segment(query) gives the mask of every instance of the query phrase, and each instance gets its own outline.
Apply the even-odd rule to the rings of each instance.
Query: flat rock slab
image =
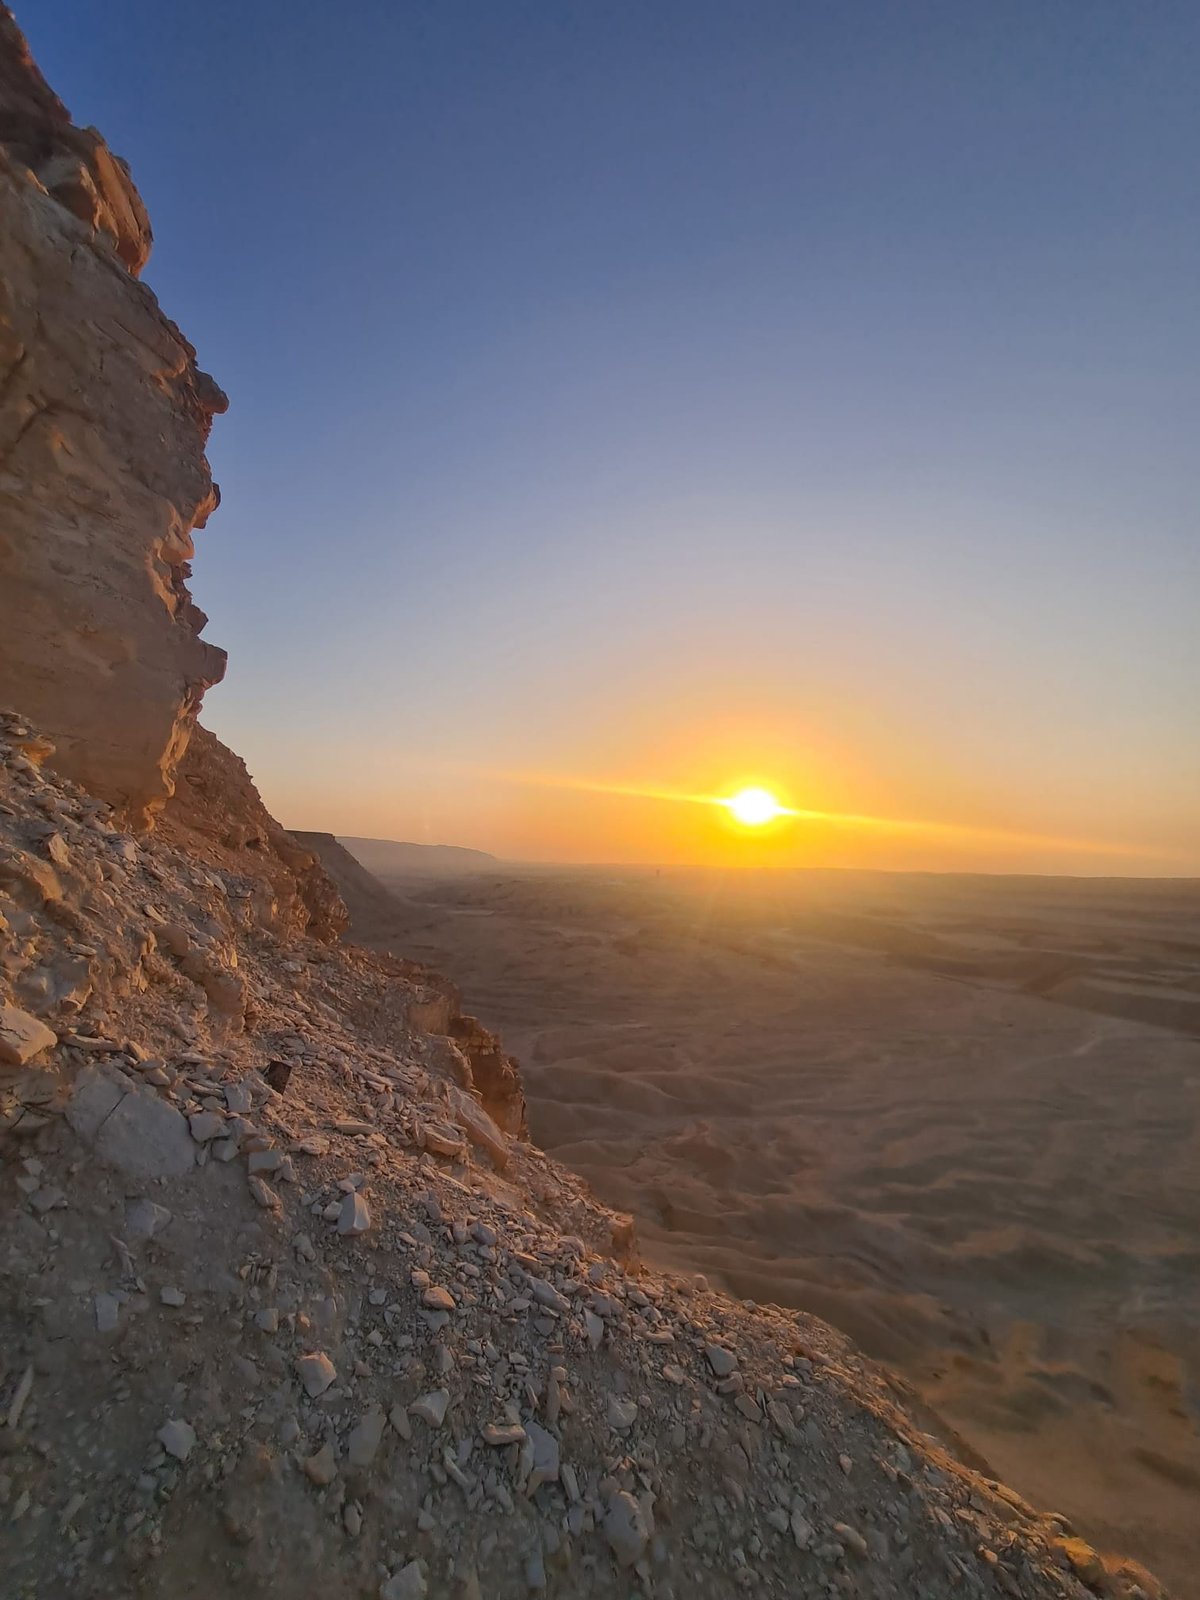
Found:
[[[25,1065],[41,1052],[58,1043],[57,1035],[36,1017],[16,1007],[6,1004],[0,1007],[0,1064],[19,1067]]]
[[[133,1085],[113,1069],[95,1065],[81,1073],[66,1109],[66,1120],[84,1141],[92,1146],[98,1159],[136,1178],[182,1177],[195,1167],[195,1147],[185,1118],[148,1088]]]

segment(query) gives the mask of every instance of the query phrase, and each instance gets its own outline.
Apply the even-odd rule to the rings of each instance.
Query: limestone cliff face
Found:
[[[219,501],[204,453],[212,417],[227,407],[223,392],[196,365],[195,352],[136,277],[150,252],[150,223],[127,169],[95,131],[78,129],[38,72],[10,12],[0,5],[0,702],[21,707],[56,743],[55,766],[119,808],[136,828],[147,824],[169,795],[204,690],[224,675],[225,653],[199,638],[206,617],[193,605],[186,586],[196,530]]]

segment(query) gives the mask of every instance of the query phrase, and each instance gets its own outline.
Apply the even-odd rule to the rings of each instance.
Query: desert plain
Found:
[[[1039,1503],[1060,1509],[1094,1543],[1140,1557],[1182,1596],[1200,1593],[1200,882],[833,872],[522,868],[441,860],[425,873],[365,851],[377,877],[342,883],[354,915],[353,938],[438,966],[521,1062],[534,1140],[585,1176],[604,1201],[634,1214],[647,1258],[698,1273],[735,1295],[814,1311],[844,1330],[908,1385],[929,1429]]]

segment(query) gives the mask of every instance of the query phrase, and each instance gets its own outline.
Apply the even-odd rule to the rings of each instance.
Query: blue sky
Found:
[[[47,0],[17,11],[44,72],[80,121],[94,123],[130,162],[156,228],[147,279],[232,398],[209,452],[225,503],[199,540],[194,589],[232,663],[205,719],[243,755],[283,821],[344,832],[452,839],[513,855],[671,855],[662,808],[617,818],[496,777],[519,771],[680,783],[777,770],[793,801],[1113,842],[1129,851],[1119,870],[1200,870],[1197,474],[1200,10],[1189,4],[703,4],[342,4]],[[1053,868],[1052,854],[982,863]]]

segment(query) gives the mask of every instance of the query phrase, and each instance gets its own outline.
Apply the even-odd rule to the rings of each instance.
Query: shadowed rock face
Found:
[[[243,762],[206,729],[197,724],[179,766],[176,790],[162,813],[159,828],[165,839],[224,871],[234,871],[258,882],[254,900],[259,924],[291,937],[306,934],[328,943],[337,939],[346,928],[349,916],[335,883],[315,854],[277,823],[267,810]]]
[[[212,417],[228,405],[216,383],[196,367],[194,351],[136,276],[150,252],[150,225],[127,170],[93,130],[77,129],[34,65],[10,12],[0,6],[0,698],[33,716],[58,747],[54,765],[145,827],[167,798],[204,691],[224,675],[225,653],[198,637],[206,620],[187,592],[194,529],[202,526],[219,499],[204,453]]]

